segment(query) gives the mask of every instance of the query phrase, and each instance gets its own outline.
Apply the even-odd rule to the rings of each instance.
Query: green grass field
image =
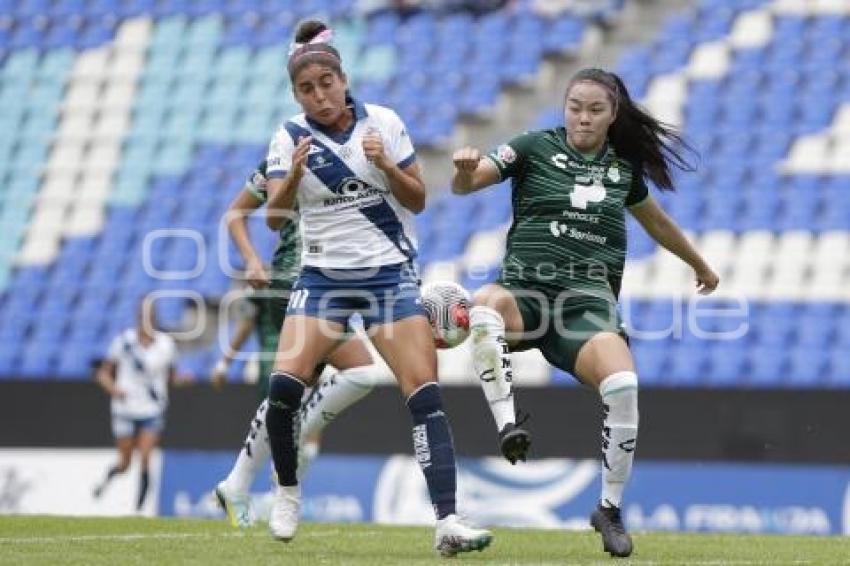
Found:
[[[287,544],[271,540],[264,525],[245,531],[237,531],[220,521],[133,518],[109,519],[87,519],[52,517],[0,517],[0,564],[40,565],[45,564],[84,565],[142,564],[146,566],[175,564],[230,565],[278,564],[315,566],[320,565],[433,564],[442,561],[433,551],[433,530],[425,528],[338,524],[303,524],[294,542]],[[850,539],[838,538],[679,534],[635,534],[636,551],[628,563],[708,565],[850,564]],[[496,529],[493,545],[483,552],[463,555],[455,560],[488,565],[529,564],[610,564],[613,559],[602,553],[598,536],[591,532],[567,532],[515,529]]]

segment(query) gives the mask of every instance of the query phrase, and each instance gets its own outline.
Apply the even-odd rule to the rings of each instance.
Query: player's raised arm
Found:
[[[455,173],[452,179],[452,191],[456,194],[467,194],[499,182],[500,178],[499,172],[495,164],[488,159],[484,159],[479,150],[468,146],[455,151],[453,155],[453,161],[455,168]]]
[[[268,178],[267,189],[268,195],[266,223],[271,230],[278,230],[290,217],[296,201],[297,189],[303,177],[312,137],[306,136],[298,141],[291,158],[291,167],[284,177],[280,178],[272,177]]]
[[[383,140],[379,133],[369,132],[363,138],[362,144],[364,153],[368,160],[386,175],[390,190],[402,206],[417,214],[424,209],[427,193],[418,163],[414,162],[402,168],[391,160],[385,151]]]

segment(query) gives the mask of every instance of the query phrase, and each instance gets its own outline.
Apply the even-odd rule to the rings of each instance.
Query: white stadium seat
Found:
[[[770,41],[773,36],[773,18],[770,12],[766,10],[752,10],[754,11],[743,12],[735,21],[729,39],[730,44],[733,48],[738,49],[756,48],[765,46]]]
[[[728,45],[722,41],[698,44],[698,46],[693,52],[688,67],[688,76],[692,79],[717,79],[722,77],[727,74],[730,63],[730,50]]]

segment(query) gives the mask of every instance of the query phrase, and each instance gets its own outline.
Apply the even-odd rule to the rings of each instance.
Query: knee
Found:
[[[302,395],[306,384],[301,380],[293,375],[283,372],[273,372],[270,378],[268,400],[270,405],[277,405],[282,404],[295,411],[300,405]]]
[[[503,288],[493,285],[485,285],[473,293],[473,304],[477,307],[488,307],[497,311],[501,311],[506,301],[505,292]]]
[[[348,381],[366,392],[371,391],[377,382],[377,366],[373,364],[350,368],[340,373],[343,373]]]
[[[503,318],[499,311],[488,306],[476,305],[470,311],[470,328],[473,330],[479,329],[487,331],[504,331],[505,327],[505,323]]]

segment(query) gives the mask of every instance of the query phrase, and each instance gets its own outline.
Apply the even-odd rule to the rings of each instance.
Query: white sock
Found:
[[[361,399],[371,391],[375,382],[375,370],[373,365],[352,368],[322,377],[314,388],[312,393],[304,403],[300,414],[299,445],[303,443],[305,439],[321,431],[343,411]]]
[[[624,488],[630,477],[636,443],[638,428],[638,377],[633,371],[623,371],[611,375],[604,379],[599,387],[605,413],[602,435],[602,452],[603,459],[602,472],[603,478],[600,502],[605,507],[620,507]]]
[[[251,423],[250,429],[242,449],[239,454],[233,467],[225,481],[229,488],[235,492],[243,494],[247,494],[258,472],[270,460],[270,448],[266,424],[267,400],[264,400],[258,408],[254,418]]]
[[[510,423],[514,423],[516,418],[512,388],[513,373],[509,351],[505,336],[505,324],[501,315],[490,307],[476,306],[470,310],[470,328],[472,336],[473,364],[499,431]]]

